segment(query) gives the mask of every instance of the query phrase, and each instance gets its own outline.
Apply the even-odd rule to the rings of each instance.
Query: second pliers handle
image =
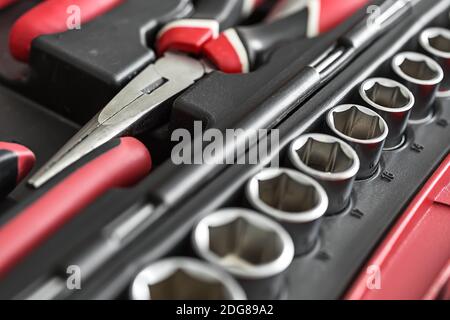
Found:
[[[18,263],[51,236],[65,224],[108,191],[117,188],[124,188],[133,186],[142,179],[150,172],[152,165],[151,155],[145,146],[139,141],[131,137],[112,139],[110,142],[94,150],[54,178],[45,186],[35,192],[19,204],[5,212],[5,216],[10,218],[0,223],[0,279]],[[3,149],[9,148],[9,152],[14,152],[19,162],[23,157],[25,161],[32,156],[22,147],[7,145]]]
[[[28,174],[34,166],[36,158],[33,152],[25,146],[16,143],[4,142],[0,142],[0,200],[11,192]]]
[[[0,0],[0,9],[6,8],[7,7],[13,4],[14,3],[18,1],[16,0]]]
[[[201,0],[196,2],[195,13],[188,19],[182,19],[171,22],[162,28],[157,37],[156,46],[158,54],[162,55],[166,51],[172,50],[195,54],[200,54],[205,43],[218,37],[220,32],[225,29],[236,25],[255,10],[262,0]]]
[[[204,47],[203,54],[222,71],[228,73],[245,73],[254,69],[261,61],[264,55],[279,43],[305,37],[313,37],[330,30],[350,16],[368,2],[368,0],[350,0],[346,1],[326,0],[308,0],[299,5],[297,0],[287,0],[279,4],[289,9],[278,8],[277,17],[271,16],[269,21],[253,26],[243,26],[226,30],[216,39],[208,42]],[[290,6],[293,2],[296,5]]]

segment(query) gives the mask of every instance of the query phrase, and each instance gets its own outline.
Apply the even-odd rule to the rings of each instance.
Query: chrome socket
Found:
[[[289,147],[288,156],[291,163],[295,168],[318,181],[325,190],[327,194],[329,203],[326,214],[331,215],[339,213],[346,209],[350,203],[352,190],[356,176],[359,170],[360,164],[358,156],[351,146],[339,139],[332,136],[321,134],[305,134],[293,141]]]
[[[230,275],[218,268],[195,259],[184,257],[175,257],[162,260],[154,263],[144,268],[135,278],[131,286],[130,295],[133,300],[243,300],[247,298],[241,286]]]
[[[276,299],[280,297],[285,287],[285,272],[292,262],[294,255],[294,245],[292,239],[284,228],[274,221],[262,215],[249,210],[238,208],[228,208],[213,213],[200,220],[194,229],[192,237],[194,249],[201,258],[219,267],[234,276],[240,283],[245,290],[249,299]]]
[[[392,149],[402,144],[405,139],[404,135],[406,130],[412,109],[415,103],[415,98],[411,91],[399,82],[385,78],[372,78],[363,82],[359,89],[359,94],[366,105],[376,112],[386,121],[389,131],[385,144],[385,149]]]
[[[433,115],[433,108],[437,93],[444,76],[443,70],[438,63],[426,55],[415,52],[403,52],[396,55],[392,60],[392,68],[394,72],[400,80],[413,94],[415,98],[415,103],[410,116],[412,123],[429,120]]]
[[[444,78],[440,86],[440,88],[437,94],[438,97],[449,98],[450,96],[450,29],[441,28],[435,27],[437,28],[429,28],[425,30],[420,34],[419,38],[419,42],[422,48],[425,52],[431,56],[439,63],[442,68],[444,72]]]
[[[328,198],[325,191],[321,185],[311,178],[295,170],[279,168],[267,168],[258,173],[247,183],[246,192],[247,199],[253,207],[259,211],[264,213],[284,226],[293,238],[295,249],[295,255],[301,255],[307,253],[312,249],[317,241],[321,222],[321,218],[325,213],[328,207]]]
[[[336,107],[329,111],[326,120],[328,126],[333,133],[353,147],[357,154],[360,162],[360,168],[357,175],[357,179],[366,179],[370,177],[376,172],[381,156],[383,150],[384,144],[389,132],[387,124],[383,118],[375,112],[363,106],[351,104],[344,104]]]

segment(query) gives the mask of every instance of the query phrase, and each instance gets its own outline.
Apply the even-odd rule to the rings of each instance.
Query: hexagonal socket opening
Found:
[[[407,95],[405,95],[401,87],[397,86],[386,86],[381,83],[376,81],[370,88],[364,88],[365,95],[374,103],[378,105],[386,108],[395,109],[399,109],[404,107],[411,103],[411,98]]]
[[[429,81],[435,79],[440,76],[439,72],[435,69],[425,60],[412,60],[407,57],[406,56],[398,66],[402,72],[412,78],[422,81]]]
[[[240,217],[220,226],[209,227],[209,248],[213,253],[221,258],[223,264],[231,266],[248,265],[258,266],[272,262],[279,258],[283,251],[284,247],[284,243],[278,234],[274,231],[261,228],[253,224],[247,219]]]
[[[355,106],[353,106],[348,109],[343,111],[334,111],[332,114],[332,120],[333,120],[335,129],[345,135],[354,139],[363,140],[369,140],[379,138],[384,134],[384,124],[382,120],[379,116],[365,113]]]
[[[437,35],[429,38],[428,41],[429,45],[435,49],[440,51],[450,53],[450,39],[443,35],[443,34],[439,34]]]
[[[299,158],[304,164],[313,169],[318,171],[330,173],[339,173],[350,169],[354,165],[354,160],[345,153],[340,143],[336,142],[332,143],[319,141],[312,138],[308,138],[307,142],[299,149],[295,151]]]
[[[178,268],[166,278],[156,283],[148,285],[150,300],[224,300],[230,298],[226,287],[219,281],[212,279],[207,279],[200,275],[196,275],[191,272]]]
[[[260,199],[266,204],[271,207],[289,213],[297,213],[311,210],[319,204],[320,196],[314,186],[302,183],[294,179],[285,173],[281,173],[281,174],[271,179],[263,180],[258,180],[258,190]]]

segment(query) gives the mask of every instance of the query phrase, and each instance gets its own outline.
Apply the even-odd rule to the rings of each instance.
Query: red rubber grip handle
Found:
[[[203,46],[209,41],[217,38],[221,30],[228,28],[230,24],[233,26],[241,20],[253,12],[264,3],[264,0],[241,0],[241,2],[230,1],[237,6],[244,6],[247,12],[243,12],[235,16],[227,15],[229,21],[220,23],[219,17],[224,17],[228,13],[236,14],[236,12],[229,12],[229,6],[225,3],[230,0],[220,0],[223,1],[222,7],[216,6],[215,11],[211,12],[209,4],[207,13],[203,12],[202,1],[196,3],[196,9],[193,17],[186,19],[176,20],[165,25],[158,34],[155,46],[159,55],[161,55],[165,52],[171,50],[180,51],[197,55],[201,53]],[[203,0],[203,2],[207,2],[211,0]],[[197,16],[203,17],[199,20]]]
[[[0,0],[0,9],[6,8],[8,6],[18,1],[19,0]]]
[[[36,158],[34,154],[31,150],[24,146],[19,144],[6,142],[0,142],[0,151],[6,151],[10,152],[15,156],[16,160],[16,184],[20,183],[29,173],[33,167],[35,163]]]
[[[99,149],[94,152],[96,157],[78,168],[42,195],[30,203],[21,211],[16,214],[13,218],[0,228],[0,278],[26,255],[50,236],[65,223],[110,189],[128,187],[136,183],[150,172],[152,164],[151,157],[146,147],[136,139],[128,137],[111,141],[112,148],[103,151]]]
[[[1,199],[9,195],[24,178],[26,177],[33,167],[35,162],[35,156],[32,151],[25,147],[16,143],[0,142],[0,199]]]
[[[220,70],[226,73],[245,73],[251,70],[251,66],[255,64],[250,59],[249,51],[256,51],[249,47],[253,44],[260,46],[264,41],[263,37],[271,38],[275,38],[274,34],[268,36],[271,30],[266,24],[262,24],[253,28],[259,28],[264,31],[259,31],[259,38],[246,39],[243,33],[235,32],[231,29],[222,32],[218,38],[208,41],[203,48],[203,55],[207,58]],[[301,16],[301,19],[296,19],[293,23],[299,26],[298,29],[294,29],[295,32],[302,32],[304,37],[313,37],[332,29],[349,17],[368,3],[369,0],[347,0],[343,1],[329,0],[309,0],[305,3],[305,7],[300,7],[300,12],[294,12],[287,16],[280,18],[279,20],[293,19],[296,15]],[[286,1],[286,3],[280,2],[276,10],[283,11],[283,5],[288,5],[290,1]],[[281,33],[278,32],[281,37],[291,36],[289,32]],[[278,22],[272,21],[271,25],[276,26]],[[302,11],[308,14],[301,15]],[[294,35],[298,38],[300,34]],[[235,29],[239,31],[239,27]]]
[[[58,33],[66,31],[69,29],[71,19],[79,12],[81,24],[88,22],[112,9],[125,0],[46,0],[34,7],[18,19],[13,26],[10,33],[9,44],[11,54],[19,61],[28,62],[30,53],[32,41],[36,38],[42,35]],[[73,6],[77,6],[80,11],[72,11]]]

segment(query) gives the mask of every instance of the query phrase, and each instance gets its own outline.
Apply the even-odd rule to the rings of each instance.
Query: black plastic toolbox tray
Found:
[[[54,34],[42,35],[33,40],[28,64],[17,61],[10,55],[8,43],[9,33],[15,21],[38,1],[25,0],[0,11],[0,44],[3,54],[0,64],[0,81],[17,88],[30,97],[71,120],[81,124],[86,122],[105,105],[109,100],[139,72],[156,58],[156,54],[152,47],[160,27],[172,20],[188,17],[194,12],[191,0],[170,0],[162,2],[155,0],[132,0],[124,2],[102,15],[86,23],[79,29]],[[261,12],[267,9],[265,4],[248,21],[260,19]]]
[[[27,0],[0,11],[1,48],[6,58],[1,61],[9,63],[0,74],[1,80],[12,86],[23,85],[23,92],[48,107],[74,121],[81,123],[86,122],[98,111],[134,76],[154,59],[156,55],[149,45],[154,42],[157,31],[162,25],[174,19],[185,17],[191,14],[193,7],[190,0],[168,0],[163,2],[156,0],[130,0],[122,3],[108,12],[83,25],[82,28],[61,33],[40,36],[32,42],[29,65],[15,61],[9,54],[8,41],[9,32],[15,20],[38,1]]]
[[[27,275],[29,282],[38,275],[49,274],[52,269],[40,268],[40,272],[33,272],[33,264],[48,256],[49,250],[59,248],[48,266],[54,265],[64,250],[58,246],[58,242],[67,249],[74,248],[74,243],[79,242],[77,236],[86,237],[89,232],[80,232],[81,221],[89,224],[89,219],[108,208],[112,217],[122,212],[127,208],[144,200],[160,205],[154,215],[168,213],[147,232],[108,264],[90,280],[84,284],[82,292],[75,292],[74,298],[99,297],[117,297],[120,292],[125,292],[131,277],[144,262],[154,260],[166,254],[183,253],[189,246],[189,242],[180,242],[189,232],[196,217],[201,214],[207,214],[223,204],[231,205],[241,198],[237,191],[256,168],[240,166],[232,168],[208,185],[204,179],[204,189],[191,198],[187,195],[192,195],[199,185],[195,184],[190,193],[185,193],[184,186],[178,189],[175,181],[182,185],[183,171],[175,173],[172,166],[168,165],[158,170],[159,174],[149,178],[133,190],[126,192],[111,193],[100,199],[71,224],[61,230],[58,235],[35,253],[13,273],[12,277],[7,280],[6,286],[1,285],[0,296],[8,296],[7,285]],[[385,38],[382,45],[378,44],[358,60],[359,64],[351,67],[331,83],[291,118],[280,126],[282,135],[287,142],[285,135],[294,130],[298,133],[311,125],[317,115],[318,105],[323,106],[321,110],[331,107],[348,93],[351,83],[356,84],[355,79],[364,80],[358,77],[361,70],[365,68],[369,61],[383,61],[379,57],[387,43],[392,44],[418,17],[412,17],[397,26],[390,36]],[[28,281],[17,281],[18,286],[9,287],[9,296],[15,290],[16,294],[20,283],[24,287]],[[164,206],[177,203],[177,208],[166,213]],[[207,175],[209,183],[215,174]],[[145,257],[138,261],[136,259],[145,253]],[[167,176],[171,176],[169,183],[165,183]],[[366,75],[374,69],[364,70]],[[211,194],[219,195],[211,200]],[[340,94],[336,93],[337,89],[344,91]],[[425,13],[427,5],[422,4]],[[281,121],[281,117],[273,122]],[[412,30],[407,36],[411,36]]]
[[[341,297],[365,260],[384,234],[449,151],[450,123],[450,101],[436,103],[436,114],[429,123],[408,127],[406,144],[397,150],[384,152],[378,173],[372,179],[357,182],[354,189],[352,207],[343,214],[325,218],[317,247],[309,254],[295,259],[288,272],[287,287],[290,299],[335,299]],[[195,195],[178,206],[152,227],[112,260],[86,284],[83,290],[75,293],[72,298],[127,298],[132,277],[145,265],[162,257],[176,255],[191,255],[190,234],[195,221],[219,208],[234,206],[245,206],[243,187],[250,177],[260,170],[262,166],[236,165],[231,167]],[[363,81],[372,76],[388,76],[386,66],[394,54],[405,49],[411,49],[418,32],[428,25],[448,25],[448,2],[441,1],[430,6],[422,2],[412,15],[400,23],[387,35],[358,58],[345,70],[279,126],[281,139],[281,155],[291,140],[305,132],[319,132],[322,127],[324,114],[333,107],[344,102],[353,102],[354,90]]]
[[[205,186],[228,166],[176,166],[169,159],[155,168],[151,175],[134,188],[125,190],[120,190],[109,193],[99,199],[86,210],[60,230],[53,238],[36,250],[13,270],[2,282],[0,286],[0,297],[9,297],[13,296],[37,279],[44,278],[59,270],[64,270],[64,258],[67,253],[72,254],[71,248],[82,239],[86,239],[90,235],[85,229],[75,228],[81,219],[89,224],[89,217],[94,220],[99,213],[107,211],[111,218],[119,216],[131,207],[136,206],[145,201],[149,201],[155,205],[156,209],[153,215],[155,220],[169,213],[171,208],[193,195],[199,189]],[[317,76],[312,69],[298,76],[299,71],[306,65],[314,60],[335,41],[344,32],[366,15],[365,8],[336,29],[313,41],[308,41],[307,47],[304,40],[296,41],[281,48],[272,54],[264,68],[274,75],[274,79],[261,90],[254,92],[250,99],[245,91],[236,102],[242,110],[248,125],[255,124],[254,119],[260,118],[263,123],[262,127],[272,127],[281,121],[284,116],[297,107],[312,91],[307,76],[312,74]],[[195,97],[195,103],[203,104],[206,97],[210,101],[216,94],[210,91],[208,85],[202,86],[203,82],[213,82],[213,86],[219,86],[226,79],[227,83],[235,79],[236,75],[209,75],[179,97],[183,100],[183,95],[189,95],[190,89],[198,93],[189,97]],[[170,150],[167,126],[159,129],[152,133],[145,133],[141,138],[151,149],[152,145],[158,148],[157,153],[167,154],[164,149]],[[299,56],[286,54],[292,47],[297,45],[305,50],[296,50]],[[260,109],[258,103],[268,98],[272,99]],[[52,252],[52,259],[47,259],[49,250]],[[245,119],[235,118],[231,120],[240,122]],[[38,271],[34,266],[37,262],[40,266]],[[281,65],[285,66],[283,70],[276,69]],[[202,90],[195,90],[197,86],[201,86]],[[89,245],[89,238],[84,244]],[[233,125],[240,127],[238,123]],[[63,263],[58,264],[58,260]]]
[[[217,72],[210,75],[175,101],[171,114],[170,123],[170,129],[183,128],[191,130],[195,121],[201,121],[204,128],[215,128],[221,130],[234,127],[240,120],[257,111],[263,103],[274,95],[274,88],[280,88],[288,81],[295,78],[296,73],[311,62],[311,54],[307,51],[317,43],[317,39],[302,39],[287,43],[274,54],[269,64],[262,65],[257,71],[246,74],[233,75]],[[327,47],[323,46],[320,50],[315,49],[314,52],[319,52]],[[212,92],[216,94],[209,94],[205,97],[205,92]],[[305,87],[307,82],[305,77]]]
[[[132,0],[124,2],[110,11],[86,24],[79,30],[65,32],[60,34],[41,36],[34,41],[30,59],[30,63],[33,70],[33,76],[30,80],[30,84],[36,93],[36,97],[58,112],[77,122],[86,122],[102,108],[114,95],[122,87],[141,70],[155,59],[156,55],[150,46],[155,40],[157,31],[161,26],[170,21],[190,15],[193,8],[190,0],[170,0],[166,1],[150,0]]]
[[[0,141],[15,141],[28,147],[36,154],[36,167],[42,166],[78,129],[77,125],[61,117],[32,101],[4,87],[0,86]],[[24,182],[11,194],[11,198],[18,201],[22,199],[34,191],[26,186],[26,182]]]

